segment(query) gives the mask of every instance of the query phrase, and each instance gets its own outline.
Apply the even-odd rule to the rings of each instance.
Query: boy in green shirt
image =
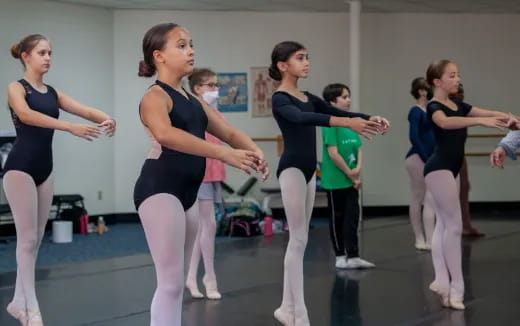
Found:
[[[357,233],[360,212],[359,203],[359,189],[361,185],[360,177],[361,173],[362,155],[361,149],[362,143],[358,134],[347,128],[331,127],[322,127],[323,145],[323,157],[321,187],[327,190],[328,203],[332,214],[329,225],[331,238],[336,257],[336,267],[347,269],[374,268],[374,264],[359,258],[358,238]],[[345,84],[332,84],[325,87],[323,94],[324,99],[333,106],[342,110],[350,110],[350,89]]]

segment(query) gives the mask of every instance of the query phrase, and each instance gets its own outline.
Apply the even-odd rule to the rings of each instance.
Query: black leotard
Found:
[[[292,167],[298,168],[304,175],[307,182],[310,181],[316,169],[316,126],[330,126],[330,116],[355,117],[360,117],[365,119],[369,119],[368,115],[343,111],[335,108],[316,96],[308,92],[304,92],[309,101],[304,102],[286,92],[276,91],[272,97],[273,115],[278,124],[283,136],[284,144],[284,150],[279,162],[277,173],[278,178],[283,170]]]
[[[183,206],[184,210],[188,210],[196,201],[198,191],[205,173],[205,157],[197,156],[176,151],[162,146],[162,151],[158,159],[146,159],[134,189],[134,203],[137,210],[144,200],[153,195],[161,193],[171,194],[180,200]],[[203,139],[208,120],[203,108],[197,99],[188,94],[188,99],[170,86],[158,80],[156,82],[171,98],[174,104],[169,114],[171,125]]]
[[[15,170],[24,172],[30,175],[34,181],[36,186],[41,185],[49,176],[53,169],[52,142],[54,133],[54,129],[44,128],[36,126],[27,125],[21,121],[14,110],[10,108],[12,118],[16,131],[16,139],[13,147],[5,163],[4,171]],[[35,89],[25,80],[22,79],[18,81],[25,89],[26,94],[25,99],[29,107],[33,110],[57,119],[59,116],[58,94],[53,87],[46,85],[47,89],[47,93],[42,93]]]
[[[461,169],[464,157],[464,149],[467,136],[467,128],[454,129],[450,130],[441,128],[434,123],[432,119],[433,113],[439,110],[444,112],[447,117],[465,117],[470,113],[472,106],[463,102],[455,102],[458,111],[454,111],[438,101],[431,101],[427,106],[427,112],[428,118],[434,129],[435,141],[435,145],[433,153],[427,161],[424,168],[424,176],[433,171],[444,170],[450,170],[456,178]]]

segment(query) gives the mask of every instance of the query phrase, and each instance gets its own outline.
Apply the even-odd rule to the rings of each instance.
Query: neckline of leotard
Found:
[[[186,93],[188,97],[185,96],[180,92],[171,86],[166,83],[163,82],[157,79],[155,83],[160,86],[164,86],[172,90],[176,93],[181,96],[186,100],[190,102],[191,102],[191,98],[189,93],[182,87],[182,88]]]
[[[307,101],[303,101],[301,100],[297,97],[285,91],[282,91],[278,90],[274,93],[279,93],[286,94],[304,104],[306,104],[310,102],[310,96],[309,98],[308,92],[304,91],[301,92],[304,93],[307,98]]]
[[[431,103],[435,102],[440,104],[448,109],[453,112],[457,112],[459,111],[459,107],[458,103],[452,100],[452,102],[456,105],[457,109],[458,110],[454,110],[448,106],[441,102],[437,100],[431,100],[430,103]]]
[[[45,84],[44,85],[46,86],[47,90],[46,92],[42,92],[37,89],[33,86],[24,78],[20,79],[22,80],[34,91],[42,95],[45,95],[49,93],[49,86]]]

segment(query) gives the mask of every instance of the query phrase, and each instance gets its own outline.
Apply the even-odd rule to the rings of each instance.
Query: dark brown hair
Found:
[[[193,73],[188,77],[189,83],[190,88],[193,93],[196,93],[194,89],[196,85],[199,85],[203,83],[206,79],[211,77],[216,76],[216,73],[210,69],[206,68],[202,68],[198,69],[194,69]]]
[[[15,59],[19,59],[25,67],[22,57],[22,53],[30,54],[31,52],[41,40],[48,40],[43,35],[39,34],[31,34],[22,39],[21,41],[15,44],[11,48],[11,54]]]
[[[420,98],[419,90],[423,90],[428,92],[432,91],[430,86],[424,77],[417,77],[412,81],[410,93],[416,100]]]
[[[426,73],[426,80],[429,85],[433,88],[434,86],[434,82],[433,84],[434,79],[440,79],[444,73],[447,65],[448,65],[453,62],[444,58],[443,60],[439,60],[432,63],[429,66]]]
[[[174,29],[180,26],[174,23],[162,23],[154,26],[147,31],[143,39],[142,43],[142,47],[144,59],[139,62],[138,76],[143,77],[152,77],[156,72],[156,68],[153,57],[153,52],[156,50],[162,50],[167,42],[167,34]]]
[[[282,75],[277,66],[277,62],[285,62],[297,51],[305,49],[303,45],[297,42],[293,41],[285,41],[277,44],[274,48],[271,55],[271,64],[269,68],[269,76],[273,79],[277,81],[282,81]]]
[[[325,87],[323,91],[323,97],[325,101],[329,103],[336,102],[336,99],[342,95],[344,89],[346,89],[350,96],[350,88],[346,85],[339,83],[333,83],[335,84],[330,84]]]

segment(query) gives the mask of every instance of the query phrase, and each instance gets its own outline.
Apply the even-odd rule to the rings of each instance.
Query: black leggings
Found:
[[[359,199],[359,192],[351,186],[350,188],[338,189],[327,191],[328,202],[331,213],[331,217],[329,221],[329,226],[332,243],[336,256],[344,256],[346,251],[349,258],[354,258],[359,257],[358,238],[357,232],[358,228],[360,211],[358,199]]]

